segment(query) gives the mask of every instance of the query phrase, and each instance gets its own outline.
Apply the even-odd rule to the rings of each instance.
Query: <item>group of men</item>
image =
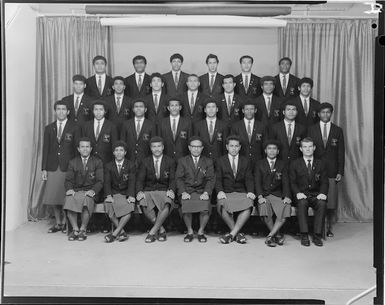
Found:
[[[149,75],[145,73],[147,61],[142,55],[133,59],[135,73],[125,78],[118,76],[112,78],[106,74],[107,60],[101,55],[93,59],[95,74],[87,79],[80,74],[73,77],[73,93],[54,104],[56,120],[45,127],[42,164],[43,180],[47,180],[43,203],[53,207],[56,224],[49,229],[50,233],[64,230],[66,213],[72,228],[68,240],[86,240],[87,226],[96,204],[101,201],[115,228],[105,236],[105,242],[124,241],[129,237],[124,229],[136,207],[153,224],[144,241],[148,243],[167,240],[167,233],[163,224],[173,209],[177,209],[184,221],[187,231],[183,241],[190,242],[194,239],[193,214],[199,213],[198,242],[206,242],[205,228],[209,220],[219,215],[228,228],[228,232],[220,236],[220,241],[225,244],[235,241],[242,244],[248,240],[241,230],[249,219],[254,204],[269,231],[265,241],[267,246],[273,247],[284,244],[284,236],[279,230],[291,213],[291,205],[296,206],[302,245],[309,247],[308,206],[314,209],[313,244],[323,246],[321,234],[326,214],[328,220],[327,235],[331,237],[337,201],[336,189],[344,173],[344,140],[342,128],[330,122],[334,107],[328,103],[320,103],[311,97],[313,82],[310,78],[298,78],[290,73],[291,59],[286,57],[279,61],[279,75],[260,78],[251,73],[253,58],[247,55],[240,58],[241,73],[237,76],[219,74],[217,70],[219,61],[217,55],[209,54],[206,59],[209,73],[199,76],[181,71],[183,56],[174,53],[170,58],[171,71],[165,74],[155,73]],[[216,203],[216,211],[211,208]]]

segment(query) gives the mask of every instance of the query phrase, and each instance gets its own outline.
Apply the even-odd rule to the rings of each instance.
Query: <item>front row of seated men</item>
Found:
[[[192,213],[199,213],[199,227],[197,238],[199,242],[206,242],[205,227],[209,219],[211,208],[210,198],[215,187],[217,195],[217,211],[229,228],[229,232],[219,238],[222,243],[227,244],[235,240],[239,243],[246,243],[246,236],[240,232],[250,216],[254,201],[257,197],[259,212],[270,231],[265,241],[266,245],[272,247],[283,244],[284,236],[278,232],[286,218],[290,216],[291,204],[290,194],[292,191],[297,209],[302,245],[309,246],[307,215],[307,210],[310,205],[315,212],[313,243],[322,247],[321,233],[326,207],[326,196],[329,184],[324,162],[313,157],[315,147],[312,138],[302,138],[300,149],[304,156],[291,163],[289,173],[282,160],[276,159],[279,152],[279,143],[274,140],[266,140],[265,145],[266,158],[260,160],[256,163],[254,178],[249,160],[239,154],[241,143],[239,137],[231,135],[226,140],[227,153],[217,161],[215,171],[212,159],[202,155],[203,141],[197,136],[191,137],[188,142],[189,155],[179,159],[176,167],[173,159],[163,154],[164,146],[163,139],[157,136],[150,139],[150,146],[152,155],[145,158],[137,171],[134,163],[125,158],[127,147],[124,141],[116,141],[113,145],[113,153],[114,159],[103,167],[102,161],[97,157],[91,155],[91,140],[87,138],[80,138],[78,148],[80,155],[69,161],[64,183],[66,195],[63,209],[67,212],[73,230],[69,236],[69,240],[85,240],[87,236],[87,225],[104,186],[105,208],[115,227],[114,231],[105,236],[106,242],[125,241],[128,237],[124,229],[134,210],[136,201],[153,225],[144,242],[165,241],[167,237],[163,224],[172,209],[180,203],[184,221],[187,228],[187,234],[184,238],[184,242],[191,242],[194,238],[192,226]],[[77,217],[80,213],[81,225],[79,229]],[[277,218],[274,224],[273,215]]]

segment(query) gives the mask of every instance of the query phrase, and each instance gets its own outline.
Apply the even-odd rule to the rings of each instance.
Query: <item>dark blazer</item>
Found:
[[[66,191],[73,189],[75,192],[80,191],[84,191],[93,190],[95,193],[94,200],[98,203],[98,195],[101,190],[103,186],[104,173],[102,161],[98,157],[90,156],[87,163],[85,172],[83,169],[82,159],[81,159],[80,155],[71,160],[70,160],[66,176],[64,185]]]
[[[327,173],[329,178],[335,178],[337,174],[344,175],[345,155],[345,150],[343,130],[338,126],[332,123],[331,122],[331,126],[326,146],[325,149],[322,138],[322,133],[320,123],[318,123],[308,128],[308,136],[312,138],[316,147],[314,154],[317,159],[323,160],[326,165]]]
[[[163,92],[162,91],[160,98],[160,100],[158,96],[158,110],[156,111],[152,93],[148,94],[144,99],[146,103],[147,110],[145,116],[150,120],[155,123],[158,128],[158,125],[161,120],[169,115],[169,112],[167,108],[168,104],[168,96]]]
[[[240,154],[247,157],[251,162],[252,169],[254,166],[256,161],[262,159],[264,155],[263,144],[267,137],[267,129],[265,125],[257,120],[254,120],[254,125],[252,133],[251,144],[249,141],[247,131],[244,120],[239,121],[234,123],[231,128],[231,134],[238,135],[241,140],[241,147]]]
[[[274,169],[275,170],[271,171],[269,161],[265,158],[257,161],[254,171],[255,182],[256,196],[262,195],[263,196],[273,195],[282,198],[286,197],[291,198],[290,187],[288,169],[284,161],[277,159],[274,165]]]
[[[163,73],[163,78],[167,95],[171,97],[174,97],[180,95],[184,92],[187,91],[187,86],[186,84],[189,74],[186,73],[182,71],[181,70],[177,88],[175,86],[173,75],[172,71],[170,71],[164,74]]]
[[[199,91],[206,95],[210,97],[213,97],[219,95],[223,92],[222,81],[223,83],[223,75],[222,75],[218,73],[217,74],[215,78],[213,88],[211,92],[210,87],[210,78],[209,73],[208,73],[201,75],[199,78],[200,84]]]
[[[160,166],[160,178],[158,179],[156,178],[155,167],[153,157],[152,155],[145,158],[141,163],[136,183],[136,188],[137,192],[142,191],[163,191],[172,190],[175,194],[176,190],[175,173],[176,168],[176,164],[174,160],[166,155],[162,155],[162,160]]]
[[[118,138],[120,135],[121,129],[123,122],[133,117],[134,115],[132,110],[133,106],[132,100],[126,96],[124,94],[123,99],[121,102],[121,105],[119,113],[117,112],[117,108],[116,104],[115,95],[112,95],[107,97],[103,98],[103,100],[107,105],[108,110],[106,116],[107,119],[116,125],[118,134]]]
[[[138,169],[140,161],[151,154],[150,147],[150,139],[156,135],[156,131],[155,124],[148,119],[144,119],[139,136],[137,139],[135,118],[133,118],[124,122],[122,126],[121,134],[120,138],[127,143],[128,150],[126,156],[129,160],[134,161]]]
[[[104,97],[111,95],[113,95],[113,88],[112,90],[113,82],[113,78],[107,74],[106,77],[105,83],[102,94],[101,95],[97,86],[96,76],[94,75],[86,79],[86,83],[85,94],[91,97],[91,98],[96,99]]]
[[[112,147],[113,143],[117,141],[118,137],[116,126],[113,123],[106,119],[105,119],[99,135],[97,141],[95,137],[94,126],[94,120],[86,122],[82,127],[82,136],[87,137],[91,139],[92,149],[91,154],[96,156],[100,158],[103,162],[105,164],[111,161],[113,157],[112,151]]]
[[[173,138],[173,134],[171,129],[171,125],[170,118],[168,117],[163,119],[159,125],[158,131],[158,135],[163,138],[164,142],[164,154],[172,158],[176,161],[180,158],[185,156],[189,154],[188,145],[188,139],[192,136],[193,132],[191,123],[188,119],[181,117],[179,119],[175,141]]]
[[[291,99],[297,107],[298,112],[296,117],[296,121],[306,127],[308,127],[318,122],[319,122],[318,111],[320,104],[320,102],[312,98],[309,98],[310,104],[309,102],[309,107],[308,114],[306,117],[302,103],[301,98],[298,96],[292,99]]]
[[[92,105],[93,99],[90,97],[84,94],[83,95],[79,103],[79,107],[78,110],[77,115],[75,115],[74,102],[74,94],[67,96],[62,99],[66,104],[69,111],[68,119],[76,122],[80,124],[82,124],[86,121],[90,120],[92,117]]]
[[[273,94],[277,96],[282,98],[283,102],[289,99],[299,95],[298,87],[298,83],[300,79],[292,74],[289,74],[289,81],[287,82],[286,91],[284,95],[280,80],[279,74],[275,76],[276,81],[275,86],[275,88]]]
[[[125,95],[133,99],[139,98],[140,97],[144,97],[151,92],[151,86],[150,88],[151,79],[150,74],[149,76],[146,72],[142,80],[142,85],[139,91],[135,76],[135,72],[129,76],[125,78],[125,87],[126,85],[125,91]]]
[[[326,195],[328,194],[329,180],[328,182],[327,171],[325,165],[322,160],[317,159],[313,159],[312,173],[309,178],[306,161],[301,157],[291,162],[289,174],[291,189],[294,198],[296,199],[296,194],[303,193],[307,196],[316,197],[321,193]]]
[[[42,170],[52,171],[56,171],[59,166],[61,171],[67,171],[69,161],[74,158],[77,152],[76,148],[80,132],[78,125],[74,121],[67,120],[66,124],[62,132],[62,136],[60,142],[58,142],[57,137],[57,128],[56,121],[46,126],[44,132],[43,148],[42,165]]]
[[[229,114],[227,100],[225,100],[225,95],[223,92],[223,94],[216,96],[215,99],[217,100],[219,108],[218,111],[218,118],[227,123],[229,128],[231,127],[231,124],[243,118],[242,108],[243,104],[243,102],[242,98],[238,95],[234,93],[233,98],[232,105],[230,111],[230,116]]]
[[[229,160],[228,153],[219,158],[216,163],[216,184],[215,188],[217,193],[221,191],[227,193],[236,192],[247,193],[249,192],[254,193],[254,190],[252,170],[250,163],[246,157],[239,155],[238,162],[237,172],[236,177],[234,177],[230,161]]]
[[[105,165],[104,170],[104,196],[107,197],[108,195],[121,194],[126,196],[130,196],[135,197],[135,181],[136,177],[135,168],[135,164],[127,159],[124,159],[123,164],[119,175],[118,170],[115,160],[113,160]]]
[[[278,158],[287,162],[289,162],[298,158],[303,155],[299,149],[301,140],[306,137],[306,128],[302,125],[296,122],[290,146],[289,145],[286,131],[284,121],[282,121],[273,125],[269,133],[270,138],[280,141],[280,150]]]
[[[234,90],[237,94],[241,96],[241,98],[246,100],[250,98],[254,99],[263,93],[262,92],[262,91],[260,83],[260,77],[257,76],[253,74],[251,74],[251,78],[249,82],[249,86],[246,94],[245,89],[243,82],[242,75],[242,73],[235,77],[236,86],[235,86]]]
[[[195,168],[193,160],[191,155],[189,155],[179,159],[176,171],[176,183],[178,194],[181,195],[184,191],[190,194],[194,192],[200,193],[207,192],[210,196],[215,186],[215,175],[213,163],[211,159],[201,155],[199,159],[197,169]]]
[[[278,96],[272,95],[271,101],[270,114],[270,116],[268,113],[264,96],[263,97],[263,94],[256,99],[257,111],[256,115],[256,119],[262,122],[269,127],[270,129],[273,124],[277,123],[283,119],[282,106],[282,101]]]
[[[209,131],[209,127],[206,119],[197,122],[193,127],[194,131],[194,135],[198,136],[202,139],[204,146],[202,153],[202,155],[206,156],[214,160],[222,156],[226,151],[225,143],[228,132],[228,128],[226,124],[220,120],[216,119],[212,141],[210,141]]]
[[[197,95],[195,101],[193,112],[191,112],[190,103],[187,92],[185,92],[178,97],[182,100],[182,106],[181,115],[186,118],[190,119],[193,124],[196,122],[201,120],[205,118],[205,114],[204,110],[205,102],[209,97],[206,95],[197,91]]]

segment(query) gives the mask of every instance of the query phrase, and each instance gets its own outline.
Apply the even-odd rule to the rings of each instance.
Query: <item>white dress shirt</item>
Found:
[[[288,135],[288,132],[289,124],[291,124],[291,131],[292,131],[291,135],[293,138],[295,126],[295,121],[291,122],[288,122],[285,118],[284,121],[286,131],[286,135]]]
[[[272,98],[273,94],[268,94],[270,95],[263,93],[264,98],[267,111],[268,109],[269,111],[268,106],[268,98],[270,98],[270,106],[272,103]]]
[[[106,74],[105,73],[101,74],[95,74],[96,81],[96,85],[98,89],[99,78],[101,75],[101,90],[103,91],[105,86],[106,78]]]
[[[85,93],[78,94],[74,93],[74,97],[73,102],[74,108],[75,108],[77,97],[79,97],[79,102],[78,106],[80,106],[81,101],[84,94]]]
[[[153,158],[154,165],[155,171],[155,173],[158,172],[160,176],[161,172],[160,174],[160,168],[162,160],[163,155],[162,155],[158,158],[157,159],[154,155]],[[156,160],[158,160],[158,168],[156,168]]]
[[[247,74],[246,72],[242,72],[242,78],[244,87],[248,87],[250,83],[251,77],[251,72],[247,72]],[[247,85],[245,79],[246,74],[248,77],[248,80]]]
[[[116,160],[115,159],[115,164],[116,164],[118,171],[119,169],[119,164],[120,166],[120,170],[122,170],[124,161],[124,158],[123,160],[119,162]]]
[[[279,76],[281,87],[281,88],[285,87],[283,85],[283,78],[285,75],[286,81],[286,88],[288,87],[289,79],[289,73],[285,74],[284,74],[280,72],[279,75]]]
[[[123,99],[124,95],[123,93],[121,94],[115,94],[117,93],[114,94],[116,106],[118,106],[117,103],[117,97],[120,97],[120,106],[122,106]]]
[[[198,94],[198,90],[193,91],[189,90],[188,91],[188,102],[190,106],[191,102],[191,97],[193,93],[194,103],[194,107],[195,109],[196,99]]]
[[[234,93],[235,92],[229,93],[224,92],[226,93],[224,93],[225,97],[226,105],[228,104],[228,99],[230,95],[230,97],[231,102],[233,101]]]
[[[208,131],[210,130],[210,123],[212,120],[213,124],[213,133],[215,129],[216,120],[216,117],[212,119],[211,119],[207,117],[206,118],[206,119]]]
[[[176,121],[175,120],[176,125],[176,129],[175,131],[177,130],[179,122],[180,116],[181,115],[174,116],[170,115],[170,121],[171,131],[172,129],[174,118]]]
[[[300,94],[301,104],[302,102],[303,109],[305,109],[304,103],[305,105],[305,98],[307,101],[308,111],[309,113],[310,107],[310,96],[306,97],[305,97]]]
[[[135,119],[135,132],[137,132],[137,125],[139,120],[140,129],[139,130],[141,131],[143,124],[145,118],[144,117],[140,118],[139,118],[135,116],[134,121]]]
[[[252,133],[253,131],[254,123],[255,119],[253,118],[254,119],[249,120],[245,118],[244,119],[245,126],[246,128],[246,133],[247,131],[247,130],[249,122],[250,120],[251,131]]]
[[[330,131],[331,127],[331,123],[330,121],[326,123],[325,123],[321,121],[320,122],[320,126],[322,138],[324,137],[324,125],[326,124],[327,133],[327,137],[326,138],[330,137],[329,136]]]
[[[57,130],[59,130],[60,123],[61,123],[62,131],[62,133],[68,120],[67,117],[65,120],[61,121],[57,120]]]
[[[144,80],[145,72],[139,73],[135,72],[135,77],[137,86],[139,87],[139,74],[141,77],[142,86],[143,84]]]
[[[98,124],[99,121],[95,118],[94,121],[94,133],[96,136],[96,132]],[[105,118],[102,118],[100,121],[99,133],[101,132],[104,122]]]
[[[311,158],[305,157],[303,157],[304,160],[307,168],[308,165],[308,160],[311,160],[311,167],[313,167],[313,165],[314,157],[312,156]]]
[[[238,153],[235,157],[235,165],[237,172],[238,170],[238,163],[239,159],[239,155]],[[232,166],[234,157],[230,154],[228,154],[228,158],[230,163],[231,168]]]

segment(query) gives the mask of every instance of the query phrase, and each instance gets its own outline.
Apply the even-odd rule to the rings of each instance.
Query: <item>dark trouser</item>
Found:
[[[322,230],[323,222],[325,216],[326,208],[326,200],[319,200],[315,197],[308,196],[307,199],[298,200],[297,205],[297,216],[301,233],[308,233],[308,208],[311,207],[314,211],[314,234],[321,234]]]

